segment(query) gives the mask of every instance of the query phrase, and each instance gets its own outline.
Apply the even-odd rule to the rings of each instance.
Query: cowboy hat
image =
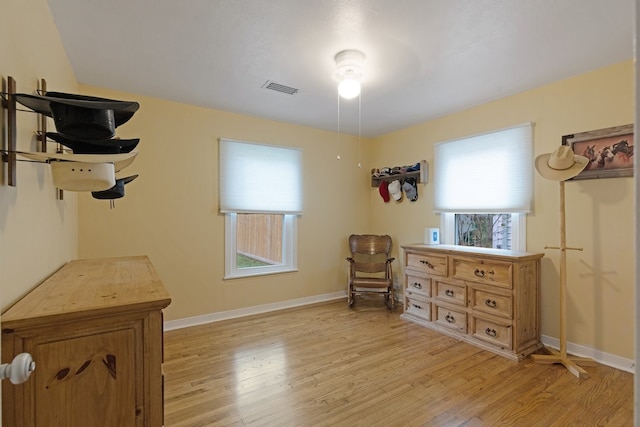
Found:
[[[71,154],[59,153],[37,152],[22,152],[18,151],[17,154],[32,160],[52,163],[53,161],[64,162],[100,163],[110,163],[114,164],[115,172],[119,171],[130,165],[134,160],[138,153],[137,151],[132,151],[128,153],[110,154]]]
[[[115,185],[107,190],[101,191],[92,191],[92,196],[97,199],[116,199],[124,197],[125,193],[125,188],[124,186],[138,177],[138,174],[127,177],[116,179]]]
[[[100,140],[89,140],[70,138],[58,133],[51,132],[47,132],[45,136],[71,149],[74,154],[109,154],[126,153],[131,151],[136,147],[140,140],[141,139],[121,139],[117,138]]]
[[[106,190],[112,187],[115,183],[115,169],[113,163],[94,163],[76,162],[54,161],[51,164],[51,168],[53,183],[57,188],[68,191],[97,191]]]
[[[90,139],[101,139],[110,138],[115,135],[115,128],[128,121],[139,108],[139,103],[130,101],[121,101],[95,97],[57,92],[48,92],[45,96],[22,94],[16,94],[15,98],[17,102],[37,112],[53,118],[58,132],[71,137]]]
[[[557,148],[554,152],[540,155],[535,160],[535,167],[539,174],[544,178],[556,181],[562,181],[567,180],[579,174],[587,166],[589,161],[586,157],[574,154],[572,150],[569,146],[563,145]]]

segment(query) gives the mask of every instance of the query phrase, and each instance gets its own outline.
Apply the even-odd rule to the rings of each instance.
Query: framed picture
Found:
[[[588,158],[589,162],[586,168],[571,180],[633,176],[634,162],[634,141],[633,124],[620,126],[562,136],[562,144],[570,146],[574,153]]]

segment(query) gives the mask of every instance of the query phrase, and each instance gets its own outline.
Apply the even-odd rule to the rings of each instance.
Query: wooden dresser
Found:
[[[540,261],[544,254],[448,245],[416,245],[402,246],[404,253],[404,309],[403,318],[514,360],[521,360],[542,347],[540,340]]]
[[[17,353],[30,352],[36,364],[36,369],[24,384],[13,385],[6,381],[2,381],[2,423],[7,426],[85,427],[90,426],[161,426],[163,422],[163,388],[162,367],[163,351],[162,310],[172,301],[147,256],[102,259],[79,260],[68,263],[2,314],[2,363],[9,363]]]

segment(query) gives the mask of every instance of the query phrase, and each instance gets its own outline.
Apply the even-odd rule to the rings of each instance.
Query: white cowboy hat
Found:
[[[58,189],[70,191],[105,191],[117,184],[115,173],[130,165],[137,156],[138,151],[132,151],[128,153],[108,154],[74,154],[39,152],[16,152],[22,156],[33,160],[50,163],[53,182]]]
[[[112,188],[116,183],[114,165],[113,163],[87,163],[83,162],[51,161],[51,167],[52,179],[55,187],[67,191],[103,191]]]
[[[52,163],[54,161],[76,162],[91,163],[113,163],[115,168],[115,172],[118,172],[131,164],[135,159],[138,153],[137,151],[132,151],[127,153],[107,154],[74,154],[43,152],[25,152],[17,151],[16,153],[29,159],[39,161]]]
[[[535,167],[539,174],[544,178],[556,181],[565,181],[577,175],[587,167],[589,161],[586,157],[574,154],[572,150],[569,146],[563,145],[557,148],[554,152],[540,155],[535,160]]]

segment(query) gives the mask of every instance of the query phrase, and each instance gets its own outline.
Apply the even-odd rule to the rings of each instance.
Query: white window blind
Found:
[[[219,171],[220,213],[269,213],[302,214],[302,152],[298,149],[245,142],[223,139],[219,139]]]
[[[437,144],[434,149],[434,206],[436,212],[477,213],[496,213],[500,212],[523,213],[530,212],[532,203],[533,169],[532,123],[522,125],[489,133]]]

